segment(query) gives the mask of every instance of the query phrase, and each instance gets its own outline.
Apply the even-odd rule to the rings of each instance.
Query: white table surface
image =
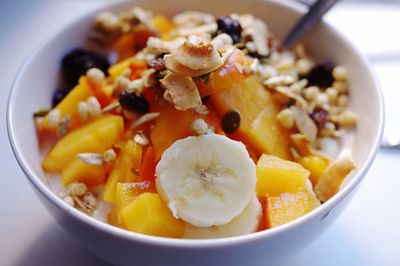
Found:
[[[400,265],[400,210],[399,206],[400,200],[400,151],[381,150],[357,194],[346,210],[323,235],[297,255],[280,265]],[[12,155],[6,131],[5,115],[0,117],[0,158],[2,175],[0,179],[0,265],[108,265],[87,252],[55,222],[38,200]],[[400,72],[400,4],[351,4],[344,1],[328,14],[327,19],[351,39],[370,58],[384,91],[387,107],[387,121],[386,134],[400,132],[400,107],[397,103],[400,98],[399,76]],[[27,0],[17,1],[0,1],[0,106],[5,114],[7,97],[13,80],[23,61],[41,40],[49,36],[79,15],[104,4],[107,1],[31,1]]]

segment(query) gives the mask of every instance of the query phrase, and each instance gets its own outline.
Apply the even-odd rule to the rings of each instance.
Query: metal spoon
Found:
[[[284,40],[282,44],[283,48],[288,48],[294,43],[305,33],[312,28],[312,26],[316,24],[326,12],[332,8],[339,0],[318,0],[309,7],[309,11],[299,20],[287,35]]]

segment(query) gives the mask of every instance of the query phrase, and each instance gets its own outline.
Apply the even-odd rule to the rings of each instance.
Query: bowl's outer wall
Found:
[[[353,153],[357,166],[362,169],[349,184],[349,189],[339,192],[334,198],[312,213],[282,227],[222,242],[205,240],[201,244],[181,241],[185,244],[168,244],[167,241],[131,233],[126,233],[119,229],[94,221],[78,211],[69,207],[43,185],[37,141],[32,120],[32,111],[50,105],[50,99],[55,86],[61,57],[71,49],[84,44],[94,15],[90,13],[77,23],[73,23],[47,42],[35,53],[30,57],[17,78],[10,98],[8,118],[9,133],[14,152],[20,164],[42,202],[55,218],[59,224],[74,236],[92,253],[114,264],[124,265],[157,265],[161,263],[167,265],[264,265],[284,258],[303,247],[322,232],[342,210],[354,193],[354,188],[361,179],[368,167],[376,150],[382,130],[382,106],[380,102],[381,96],[366,64],[352,48],[328,26],[321,24],[305,40],[306,45],[317,58],[334,58],[336,63],[344,65],[349,69],[351,90],[353,100],[351,106],[357,113],[362,114],[353,147]],[[164,13],[178,12],[187,9],[209,11],[219,15],[233,13],[252,13],[265,20],[278,37],[282,37],[299,16],[299,7],[293,4],[294,8],[283,8],[281,3],[257,0],[249,1],[182,1],[178,2],[149,0],[147,1],[133,1],[144,7]],[[121,3],[113,3],[110,9],[119,10],[131,4]]]

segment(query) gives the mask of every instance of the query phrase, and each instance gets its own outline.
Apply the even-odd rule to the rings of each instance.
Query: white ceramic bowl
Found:
[[[61,59],[64,54],[73,48],[84,45],[93,18],[100,10],[87,14],[65,28],[47,41],[28,58],[15,80],[9,99],[7,117],[9,138],[16,158],[39,198],[61,226],[75,237],[87,250],[109,262],[122,265],[249,265],[270,264],[299,250],[320,234],[337,216],[347,204],[372,162],[380,143],[382,133],[383,115],[382,95],[365,60],[344,37],[326,23],[322,23],[305,38],[304,43],[313,56],[319,59],[331,59],[337,64],[344,65],[348,70],[351,93],[350,107],[361,116],[351,149],[357,168],[343,188],[330,200],[314,211],[292,222],[276,228],[244,236],[213,240],[188,240],[160,238],[129,232],[98,221],[67,205],[47,187],[40,164],[40,156],[32,117],[32,113],[39,108],[50,106],[51,96],[55,87]],[[305,10],[303,6],[290,2],[252,0],[242,1],[236,0],[170,1],[146,0],[127,3],[113,3],[103,9],[117,11],[134,4],[162,13],[171,14],[188,9],[205,11],[220,15],[249,12],[265,20],[270,28],[278,38],[283,36]]]

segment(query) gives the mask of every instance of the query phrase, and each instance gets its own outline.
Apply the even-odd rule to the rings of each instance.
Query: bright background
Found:
[[[100,0],[71,1],[29,0],[14,1],[0,0],[0,106],[3,114],[0,118],[0,163],[2,175],[0,179],[0,265],[108,265],[81,248],[78,243],[59,227],[40,203],[13,157],[9,144],[6,129],[5,114],[7,98],[14,78],[24,60],[42,40],[52,35],[69,22],[84,13],[110,1]],[[400,150],[381,150],[355,197],[344,212],[324,234],[300,253],[279,265],[364,265],[368,266],[377,265],[400,266],[400,207]],[[400,136],[400,86],[400,1],[347,1],[343,0],[325,18],[351,39],[368,58],[380,81],[385,95],[387,114],[385,136]],[[259,264],[266,265],[266,261]]]

